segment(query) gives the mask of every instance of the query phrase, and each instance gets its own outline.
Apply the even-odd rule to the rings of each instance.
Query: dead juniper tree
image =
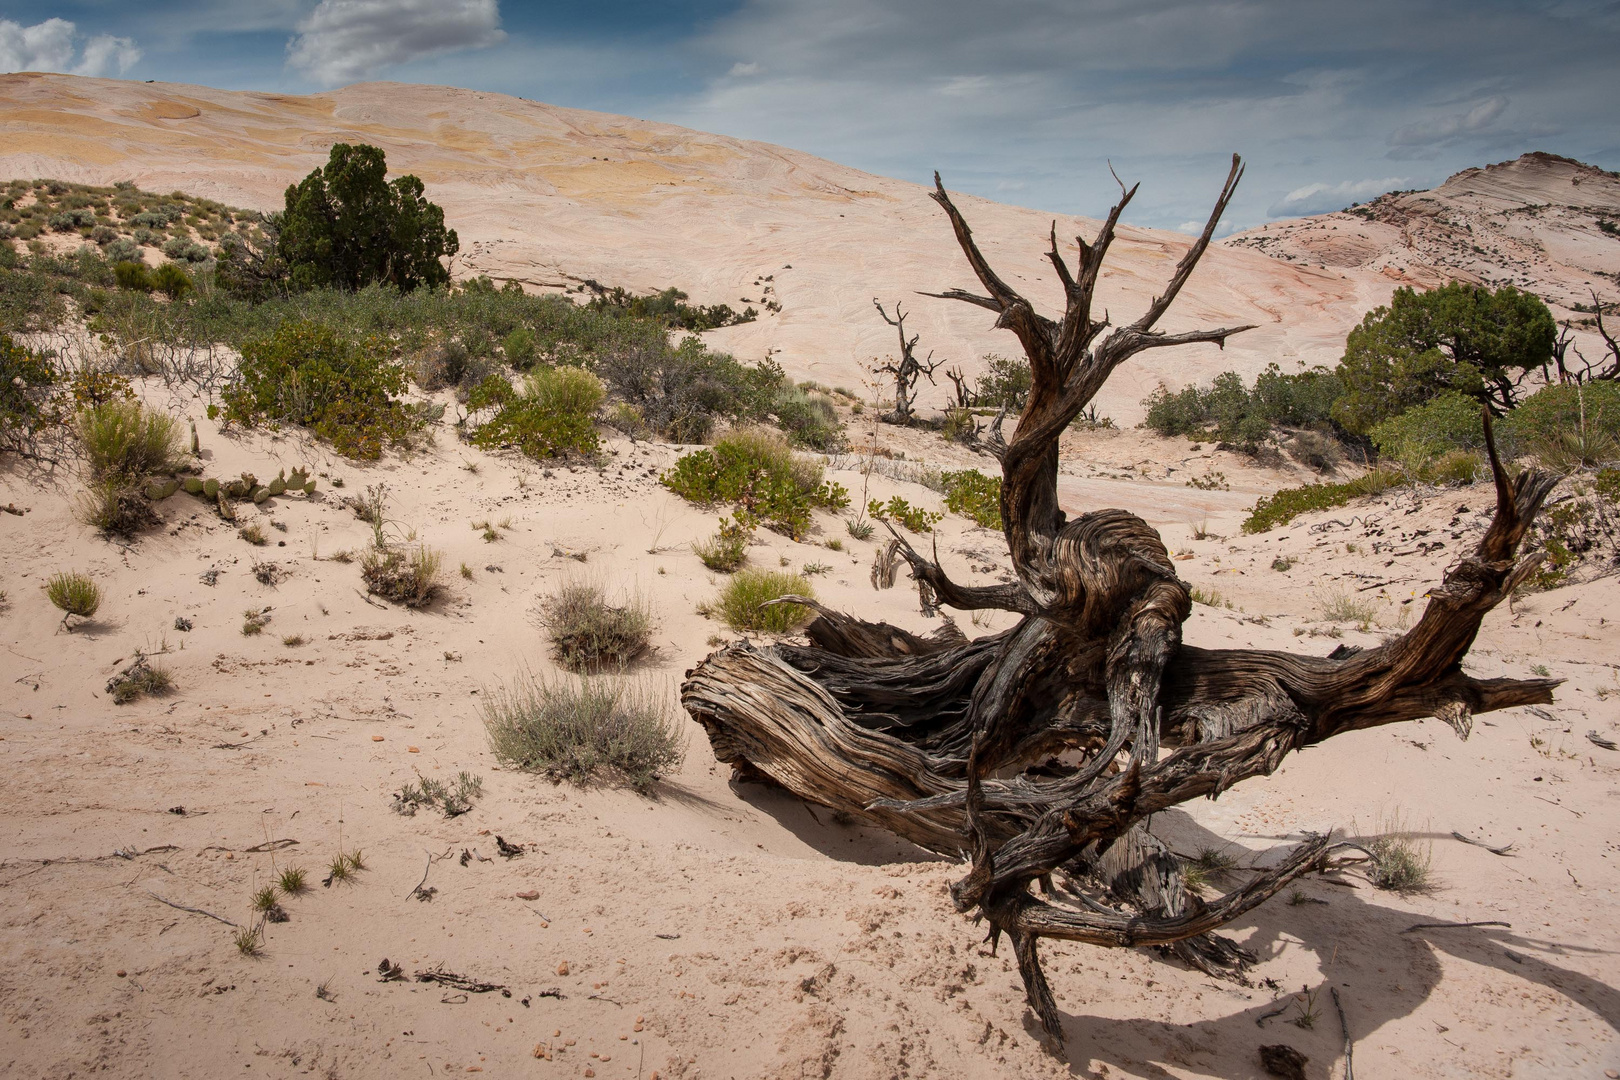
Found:
[[[951,889],[958,910],[989,922],[991,944],[1010,937],[1032,1009],[1047,1033],[1061,1042],[1061,1020],[1040,965],[1037,940],[1051,937],[1116,947],[1159,945],[1208,972],[1238,973],[1254,957],[1212,933],[1324,861],[1331,841],[1314,836],[1220,899],[1207,901],[1185,888],[1173,858],[1142,824],[1149,815],[1275,770],[1288,753],[1354,730],[1436,715],[1466,739],[1475,713],[1550,701],[1558,679],[1475,679],[1460,667],[1484,617],[1536,568],[1538,558],[1517,559],[1520,543],[1556,478],[1531,468],[1510,478],[1500,464],[1484,417],[1496,496],[1495,517],[1480,542],[1431,590],[1424,614],[1405,635],[1380,646],[1322,657],[1256,649],[1211,650],[1182,644],[1190,597],[1157,533],[1133,513],[1107,508],[1068,518],[1057,501],[1058,437],[1123,362],[1147,349],[1222,342],[1247,326],[1166,332],[1157,328],[1204,252],[1243,172],[1236,156],[1207,224],[1160,294],[1133,323],[1113,328],[1093,311],[1093,294],[1119,218],[1136,189],[1127,190],[1071,268],[1053,237],[1049,257],[1065,295],[1061,318],[1046,318],[993,271],[936,175],[933,194],[984,291],[937,293],[985,308],[1018,338],[1032,367],[1033,385],[1011,440],[991,432],[1002,470],[1001,510],[1017,580],[996,586],[962,586],[895,534],[915,578],[940,604],[962,610],[1001,609],[1023,617],[1013,628],[969,642],[951,632],[925,637],[818,608],[807,646],[733,644],[694,668],[682,689],[683,704],[706,729],[716,755],[745,777],[772,781],[808,800],[864,818],[937,853],[970,854],[971,868]],[[1057,764],[1061,753],[1079,754],[1078,765]]]
[[[901,354],[898,362],[891,357],[884,363],[873,367],[874,374],[888,374],[895,380],[895,408],[881,418],[886,422],[908,426],[913,422],[916,388],[919,377],[927,377],[932,385],[934,372],[943,361],[933,361],[931,351],[925,361],[918,361],[914,354],[920,335],[914,334],[907,339],[904,323],[906,317],[897,302],[893,319],[888,316],[879,300],[874,298],[873,303],[883,320],[897,329]]]

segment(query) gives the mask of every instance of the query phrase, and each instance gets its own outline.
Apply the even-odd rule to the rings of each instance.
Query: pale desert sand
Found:
[[[366,466],[336,459],[301,433],[221,435],[197,401],[149,384],[147,400],[197,421],[210,476],[309,464],[323,474],[315,498],[281,497],[242,518],[285,524],[259,549],[183,494],[161,505],[164,527],[127,546],[101,540],[71,515],[77,475],[0,474],[0,539],[3,837],[0,843],[0,1071],[17,1076],[334,1076],[913,1077],[936,1076],[1259,1077],[1258,1045],[1287,1042],[1311,1057],[1308,1076],[1343,1075],[1329,986],[1340,988],[1361,1077],[1598,1077],[1620,1066],[1615,976],[1620,757],[1584,737],[1620,738],[1615,579],[1534,595],[1491,613],[1467,664],[1475,675],[1528,674],[1536,664],[1567,680],[1554,707],[1483,715],[1466,743],[1434,719],[1349,735],[1288,760],[1276,774],[1154,821],[1179,852],[1224,845],[1247,858],[1315,829],[1373,834],[1398,819],[1432,845],[1438,889],[1407,898],[1373,889],[1357,874],[1307,880],[1228,929],[1263,957],[1248,988],[1217,982],[1146,952],[1043,945],[1069,1043],[1062,1056],[1041,1047],[1009,955],[991,957],[944,892],[962,868],[754,784],[733,784],[689,720],[686,763],[649,799],[607,786],[583,789],[497,768],[480,723],[480,701],[524,668],[555,676],[534,607],[563,581],[586,574],[648,598],[659,624],[642,676],[669,694],[724,628],[696,613],[718,586],[689,549],[716,521],[657,485],[680,448],[612,441],[602,470],[538,464],[460,445],[446,427],[427,451]],[[1067,508],[1131,507],[1161,529],[1185,579],[1224,601],[1195,607],[1187,641],[1325,652],[1395,632],[1486,521],[1488,488],[1386,496],[1246,538],[1237,525],[1256,497],[1308,475],[1132,430],[1068,436],[1062,485]],[[43,106],[35,124],[64,131],[54,159],[0,157],[9,172],[122,177],[239,200],[310,167],[325,144],[295,124],[326,125],[346,94],[376,110],[401,88],[362,87],[311,101],[190,89],[198,121],[252,98],[229,118],[240,134],[277,116],[282,126],[216,148],[218,172],[177,164],[206,140],[178,135],[170,158],[141,165],[90,119],[178,89],[95,83],[69,122]],[[874,279],[890,290],[966,283],[921,195],[905,195],[917,229],[838,245],[833,208],[761,181],[759,204],[822,245],[825,280],[848,286],[847,308],[786,305],[802,341],[861,342]],[[363,548],[371,533],[337,498],[387,480],[391,517],[445,554],[449,598],[426,612],[376,606],[337,551]],[[876,592],[866,580],[875,544],[850,541],[838,519],[825,515],[806,544],[762,532],[755,566],[828,564],[814,585],[829,606],[926,631],[908,583]],[[1265,349],[1333,336],[1328,317],[1291,324],[1308,272],[1248,251],[1213,252],[1208,267],[1260,267],[1191,290],[1182,317],[1255,301],[1236,282],[1269,281],[1278,315]],[[260,959],[239,956],[227,926],[154,897],[247,923],[251,892],[289,864],[320,877],[332,856],[359,847],[368,870],[289,902]],[[647,285],[691,280],[705,249],[634,248],[630,211],[616,250],[569,270],[620,281],[638,259]],[[418,773],[449,779],[463,769],[484,777],[485,795],[465,817],[396,816],[389,795]],[[1004,541],[953,514],[939,528],[939,550],[954,576],[1004,574]],[[107,594],[95,621],[66,633],[40,586],[64,568],[90,572]],[[157,652],[176,680],[173,694],[115,707],[102,687],[140,649]],[[444,123],[412,164],[474,198],[475,172]],[[938,468],[989,464],[926,433],[882,430],[887,450]],[[383,957],[412,974],[438,966],[512,989],[467,997],[431,984],[378,981]],[[975,222],[1006,218],[1005,261],[1038,258],[1036,215],[974,203]],[[1376,602],[1367,628],[1322,621],[1318,608],[1339,591]],[[927,488],[878,475],[869,494],[939,506]],[[1127,244],[1121,274],[1159,274],[1169,256]],[[1294,1025],[1305,1005],[1255,1025],[1302,986],[1317,992],[1313,1025]],[[1508,921],[1512,927],[1404,931],[1418,922]],[[784,175],[839,168],[781,151]],[[271,607],[262,635],[242,636],[243,611]],[[1332,303],[1358,315],[1369,297],[1357,283]],[[273,588],[253,578],[256,559],[287,571]],[[496,855],[496,835],[532,848],[512,861]],[[589,117],[523,103],[556,125]],[[470,522],[511,518],[488,544]],[[1513,851],[1506,857],[1452,839],[1453,831]],[[516,174],[488,179],[482,199],[497,200]],[[428,874],[432,902],[409,898],[431,858]],[[14,97],[49,80],[7,76]],[[1187,487],[1221,473],[1229,491]],[[730,141],[697,136],[719,161]],[[622,121],[642,139],[668,129]],[[962,340],[985,330],[969,308]],[[353,118],[353,138],[384,137]],[[859,496],[861,475],[832,474]],[[885,241],[934,245],[897,254]]]

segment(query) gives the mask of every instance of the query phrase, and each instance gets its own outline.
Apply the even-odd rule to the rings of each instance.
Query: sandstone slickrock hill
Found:
[[[1257,250],[1294,263],[1349,272],[1374,271],[1402,283],[1431,287],[1455,280],[1498,287],[1509,284],[1542,297],[1560,318],[1577,317],[1591,306],[1593,293],[1608,304],[1620,297],[1620,175],[1562,157],[1537,151],[1507,162],[1461,171],[1430,191],[1392,192],[1339,212],[1276,223],[1229,238],[1226,246]]]

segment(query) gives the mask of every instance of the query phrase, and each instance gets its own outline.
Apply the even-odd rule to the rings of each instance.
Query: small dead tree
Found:
[[[1184,886],[1175,858],[1143,826],[1149,815],[1275,770],[1288,753],[1346,732],[1428,716],[1441,717],[1466,739],[1475,713],[1551,701],[1558,679],[1477,679],[1460,667],[1486,615],[1536,569],[1540,557],[1516,558],[1520,543],[1557,478],[1530,468],[1510,478],[1497,458],[1488,410],[1483,418],[1496,495],[1496,515],[1475,549],[1450,570],[1409,632],[1378,647],[1315,657],[1262,649],[1207,650],[1182,644],[1191,598],[1158,534],[1135,514],[1110,508],[1067,518],[1057,498],[1058,438],[1120,365],[1143,350],[1223,341],[1248,326],[1167,332],[1156,328],[1198,263],[1242,175],[1237,156],[1204,230],[1139,319],[1114,329],[1092,309],[1094,292],[1120,216],[1137,188],[1126,189],[1091,244],[1080,239],[1072,270],[1053,237],[1049,256],[1064,292],[1063,316],[1046,318],[992,270],[936,174],[933,198],[942,207],[984,294],[952,289],[939,295],[984,307],[1017,336],[1032,367],[1032,388],[1010,442],[991,429],[1002,472],[1001,513],[1017,579],[1003,585],[964,587],[894,534],[925,598],[961,610],[1001,609],[1022,617],[1011,629],[969,641],[950,633],[924,637],[817,607],[807,646],[733,644],[693,669],[682,689],[682,703],[706,730],[717,757],[752,779],[766,778],[809,800],[865,819],[935,852],[971,854],[971,869],[951,889],[957,909],[988,921],[992,946],[1005,934],[1012,942],[1030,1005],[1048,1035],[1061,1043],[1062,1022],[1040,964],[1037,942],[1046,936],[1114,947],[1161,945],[1208,973],[1236,975],[1255,957],[1213,933],[1323,862],[1332,847],[1327,836],[1310,839],[1228,894],[1208,903]],[[1055,767],[1058,754],[1079,754],[1078,765]]]
[[[1607,348],[1607,356],[1596,364],[1586,359],[1575,347],[1570,325],[1567,319],[1554,346],[1553,362],[1557,370],[1559,382],[1579,384],[1603,380],[1610,381],[1620,380],[1620,344],[1604,325],[1603,318],[1605,305],[1593,291],[1592,306],[1597,332]],[[1581,369],[1577,370],[1566,359],[1571,352],[1581,364]]]
[[[891,357],[885,363],[873,366],[874,373],[892,376],[895,386],[895,403],[893,411],[882,417],[886,422],[909,426],[913,422],[916,387],[919,377],[927,377],[932,385],[935,370],[945,361],[932,361],[932,351],[924,361],[917,361],[915,351],[920,335],[913,334],[908,340],[904,325],[906,316],[897,302],[895,306],[895,317],[891,319],[878,299],[874,298],[873,304],[885,322],[897,329],[900,347],[900,358],[897,362]]]

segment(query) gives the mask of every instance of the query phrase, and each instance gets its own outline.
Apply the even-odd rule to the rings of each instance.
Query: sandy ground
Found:
[[[716,586],[688,548],[715,520],[664,491],[649,473],[673,461],[675,447],[613,442],[603,470],[541,466],[454,443],[368,467],[338,461],[297,435],[220,436],[193,402],[167,400],[197,419],[211,475],[311,464],[326,474],[314,498],[276,498],[257,515],[273,543],[256,549],[186,495],[162,504],[166,527],[127,547],[100,541],[70,515],[75,478],[0,477],[3,540],[0,753],[7,838],[0,853],[0,1071],[16,1076],[434,1076],[473,1071],[543,1077],[1259,1076],[1258,1045],[1286,1041],[1311,1057],[1310,1076],[1341,1075],[1329,986],[1341,990],[1362,1076],[1596,1077],[1619,1064],[1620,991],[1613,986],[1620,756],[1586,741],[1589,728],[1615,736],[1619,681],[1609,619],[1620,607],[1616,581],[1544,594],[1492,614],[1469,663],[1478,674],[1525,674],[1537,663],[1570,680],[1551,709],[1486,715],[1466,744],[1435,720],[1345,736],[1211,802],[1161,816],[1154,824],[1183,852],[1224,845],[1248,858],[1313,828],[1373,833],[1397,818],[1431,843],[1440,888],[1419,897],[1378,892],[1354,875],[1308,882],[1231,927],[1263,959],[1249,988],[1217,982],[1147,953],[1045,945],[1069,1043],[1061,1057],[1039,1046],[1008,956],[991,957],[944,893],[961,868],[758,786],[732,783],[689,720],[686,764],[649,799],[609,787],[581,789],[498,768],[483,737],[479,700],[522,668],[554,675],[534,606],[563,580],[585,573],[642,593],[657,612],[656,651],[641,676],[669,695],[721,628],[695,612]],[[1463,489],[1412,507],[1409,495],[1301,521],[1264,537],[1241,537],[1236,523],[1256,493],[1300,478],[1129,430],[1071,436],[1063,466],[1069,507],[1135,506],[1162,528],[1186,578],[1233,605],[1195,608],[1187,640],[1325,651],[1389,633],[1484,521],[1485,490]],[[451,595],[428,612],[379,607],[360,594],[358,568],[330,556],[368,543],[369,531],[336,496],[387,481],[392,517],[446,554]],[[827,517],[807,544],[763,533],[755,566],[827,564],[815,587],[828,604],[924,630],[913,592],[873,592],[866,574],[874,550]],[[289,864],[321,877],[332,856],[362,849],[366,871],[292,901],[257,960],[237,954],[230,927],[157,898],[246,924],[251,892]],[[447,779],[464,769],[483,777],[486,795],[462,818],[393,814],[389,795],[418,773]],[[40,585],[66,567],[92,573],[107,595],[96,621],[64,633]],[[1006,572],[1002,538],[950,515],[939,547],[953,573]],[[139,649],[160,653],[176,681],[174,694],[115,707],[102,686]],[[1315,610],[1327,593],[1373,582],[1378,625],[1324,623]],[[384,957],[411,974],[439,967],[510,988],[511,997],[378,979]],[[881,446],[938,468],[976,460],[930,435],[882,430]],[[870,495],[939,505],[927,489],[876,475]],[[1231,491],[1198,491],[1164,469],[1225,475]],[[1502,920],[1512,927],[1404,931],[1415,922]],[[249,568],[267,559],[286,572],[274,588],[258,584]],[[243,611],[270,607],[264,634],[242,636]],[[1255,1026],[1303,986],[1316,998]],[[1512,850],[1505,858],[1453,840],[1452,831]],[[487,544],[470,521],[511,521]],[[514,860],[497,856],[495,836],[529,848]],[[425,870],[432,901],[410,899]],[[833,475],[859,493],[858,472]]]

